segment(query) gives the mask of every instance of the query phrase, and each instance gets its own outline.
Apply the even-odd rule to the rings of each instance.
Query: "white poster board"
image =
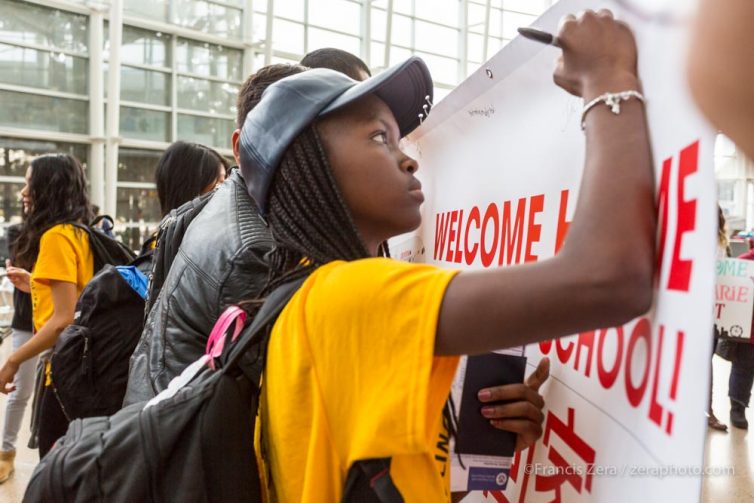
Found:
[[[650,502],[697,501],[700,496],[708,385],[708,369],[710,364],[716,230],[716,200],[713,170],[713,134],[694,107],[686,85],[684,66],[687,26],[645,23],[611,2],[561,0],[533,25],[554,32],[562,15],[584,9],[609,7],[633,27],[639,48],[640,75],[646,97],[657,183],[659,222],[658,257],[659,269],[654,306],[648,314],[621,327],[607,328],[527,347],[529,372],[545,354],[552,360],[551,377],[542,390],[546,400],[544,434],[538,443],[514,457],[505,492],[472,492],[465,501],[531,502],[536,501]],[[552,72],[558,49],[516,38],[443,100],[407,142],[407,149],[421,162],[419,173],[425,190],[424,223],[417,236],[397,238],[391,245],[395,255],[451,268],[480,269],[545,259],[553,256],[566,233],[574,211],[584,159],[584,138],[579,122],[582,103],[552,84]]]
[[[751,342],[751,335],[752,313],[754,313],[754,261],[740,259],[726,258],[717,260],[716,267],[714,322],[715,333],[719,337],[741,340],[743,342]]]

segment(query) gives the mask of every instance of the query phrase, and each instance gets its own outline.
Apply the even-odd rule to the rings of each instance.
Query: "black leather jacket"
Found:
[[[144,331],[130,362],[129,379],[124,405],[150,399],[165,388],[184,368],[204,354],[207,340],[212,328],[219,316],[227,306],[257,296],[267,279],[267,269],[264,256],[272,247],[272,240],[268,230],[259,216],[238,169],[234,171],[190,224],[156,301],[148,315]]]

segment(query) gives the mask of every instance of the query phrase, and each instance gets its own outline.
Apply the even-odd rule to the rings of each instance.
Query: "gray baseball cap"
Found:
[[[267,213],[268,193],[273,177],[285,151],[300,133],[317,118],[340,109],[367,95],[373,94],[385,102],[394,114],[402,137],[414,130],[421,122],[421,115],[426,116],[432,103],[433,91],[432,78],[426,65],[419,57],[411,57],[406,61],[362,82],[356,81],[337,71],[326,69],[314,69],[290,76],[274,83],[265,90],[259,103],[248,113],[241,131],[239,143],[241,172],[245,180],[248,192],[257,204],[262,215]]]

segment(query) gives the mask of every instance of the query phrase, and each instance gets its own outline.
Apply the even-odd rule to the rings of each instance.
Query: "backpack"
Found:
[[[101,228],[96,226],[99,221],[105,218],[112,220],[110,217],[98,217],[89,225],[85,225],[78,223],[72,223],[73,226],[87,233],[94,261],[94,273],[98,273],[106,264],[117,265],[126,265],[133,261],[136,257],[133,251],[120,241],[108,235]]]
[[[107,235],[102,229],[96,226],[101,220],[108,219],[112,224],[112,219],[107,216],[95,218],[89,226],[78,222],[68,222],[73,227],[86,233],[93,258],[93,277],[107,265],[124,265],[133,262],[135,255],[129,248],[121,242]],[[37,439],[39,424],[37,412],[40,406],[42,383],[38,378],[32,409],[32,436],[28,446],[37,448]],[[80,312],[79,301],[77,301],[77,312]],[[89,287],[88,282],[81,294]]]
[[[208,351],[208,355],[191,365],[164,391],[149,402],[132,404],[109,417],[78,419],[70,424],[67,432],[35,468],[25,493],[23,502],[124,502],[128,501],[161,502],[261,502],[261,484],[253,445],[265,351],[272,327],[283,308],[306,278],[302,278],[283,284],[272,292],[249,326],[242,330],[238,323],[224,315],[217,323],[227,323],[226,329],[236,322],[236,332]],[[345,484],[343,502],[403,502],[389,475],[389,459],[359,461],[351,467]],[[219,368],[213,371],[206,363]]]
[[[212,191],[206,194],[201,195],[173,210],[163,219],[159,227],[149,280],[148,293],[145,308],[145,314],[149,312],[154,302],[157,298],[184,237],[186,231],[193,220],[198,215],[216,192]]]
[[[144,298],[131,286],[115,266],[107,264],[87,284],[77,302],[74,322],[63,330],[57,340],[50,361],[50,370],[53,389],[66,418],[70,423],[71,419],[114,414],[121,408],[126,389],[130,356],[139,340],[143,329]],[[141,256],[131,263],[137,270],[150,261],[151,253]]]

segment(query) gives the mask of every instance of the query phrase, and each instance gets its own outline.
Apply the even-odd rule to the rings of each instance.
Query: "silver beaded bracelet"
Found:
[[[587,113],[594,107],[600,103],[605,103],[611,110],[613,114],[618,115],[621,111],[621,102],[634,98],[638,99],[640,102],[645,103],[646,101],[643,95],[639,92],[635,90],[629,90],[616,93],[606,93],[597,97],[584,106],[581,117],[581,127],[583,131],[585,128],[585,118]]]

